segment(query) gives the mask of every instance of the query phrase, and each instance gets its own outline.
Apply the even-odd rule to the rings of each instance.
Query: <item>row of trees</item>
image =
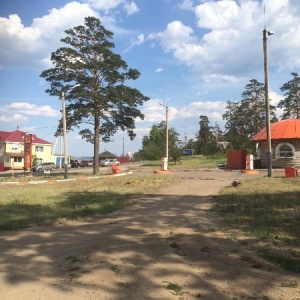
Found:
[[[244,91],[241,95],[241,100],[237,102],[228,101],[226,104],[226,111],[223,115],[223,120],[225,120],[225,132],[221,130],[218,124],[211,126],[207,116],[200,115],[199,130],[195,134],[195,139],[183,142],[179,139],[179,135],[174,127],[169,130],[169,156],[176,161],[182,154],[183,148],[194,149],[196,154],[214,154],[220,152],[224,152],[225,148],[237,149],[246,149],[253,154],[255,145],[251,141],[252,136],[265,127],[266,119],[265,92],[263,83],[259,82],[253,78],[245,87]],[[278,121],[276,114],[276,108],[280,108],[284,111],[280,117],[281,119],[300,118],[300,79],[297,73],[291,73],[293,78],[282,86],[281,90],[284,94],[285,98],[278,103],[277,107],[270,105],[270,117],[271,123]],[[149,135],[144,137],[141,150],[136,154],[136,158],[141,159],[158,159],[164,155],[165,151],[165,123],[163,121],[158,125],[153,125]]]

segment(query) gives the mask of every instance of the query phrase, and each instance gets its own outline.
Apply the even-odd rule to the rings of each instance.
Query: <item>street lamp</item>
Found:
[[[168,106],[166,106],[161,103],[158,103],[162,106],[166,108],[166,158],[168,163],[168,151],[169,153],[168,148]]]
[[[64,178],[67,179],[68,179],[68,152],[67,133],[66,118],[65,99],[65,95],[63,91],[62,93],[62,104],[63,122],[63,127],[64,145]],[[76,87],[81,85],[79,84],[75,84],[71,89],[71,90]]]
[[[265,87],[265,95],[266,115],[266,123],[267,143],[267,152],[268,172],[268,177],[272,177],[272,155],[271,142],[270,121],[270,112],[269,97],[268,76],[268,67],[267,46],[267,36],[275,34],[274,33],[274,32],[265,30],[264,28],[263,33],[263,43],[264,63],[264,67]]]

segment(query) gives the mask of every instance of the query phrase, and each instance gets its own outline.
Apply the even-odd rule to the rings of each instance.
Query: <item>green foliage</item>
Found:
[[[121,56],[112,52],[114,45],[111,41],[113,33],[105,29],[101,24],[99,19],[92,17],[86,17],[85,24],[65,31],[67,35],[62,41],[68,47],[62,47],[52,53],[51,60],[54,66],[53,68],[43,71],[41,76],[51,83],[51,88],[45,91],[52,96],[61,96],[63,91],[65,94],[67,122],[68,129],[86,124],[87,128],[83,129],[80,133],[84,139],[94,144],[94,158],[93,173],[99,173],[99,149],[100,137],[104,138],[108,138],[116,133],[118,129],[126,131],[132,140],[135,136],[135,119],[138,117],[143,119],[144,115],[136,108],[144,103],[148,98],[135,88],[129,87],[124,85],[126,81],[139,79],[140,74],[138,70],[129,68]],[[75,89],[71,88],[76,84],[80,84]],[[58,129],[60,132],[61,125],[61,121]]]
[[[253,150],[249,152],[254,152],[255,145],[251,142],[251,137],[255,135],[260,130],[265,127],[266,116],[265,115],[266,108],[265,107],[265,97],[264,84],[253,79],[245,86],[245,90],[242,94],[242,100],[238,102],[234,102],[228,101],[225,114],[223,114],[223,119],[227,121],[225,125],[226,133],[226,141],[230,142],[231,147],[238,150],[249,149]],[[277,121],[275,114],[275,107],[270,105],[270,113],[271,121],[273,122]]]
[[[166,155],[166,124],[164,120],[159,125],[153,125],[150,131],[149,136],[144,136],[142,143],[142,149],[135,155],[135,159],[152,160],[156,160],[160,159]],[[181,142],[179,139],[179,135],[174,128],[168,128],[168,141],[169,155],[175,162],[182,156]]]
[[[217,145],[217,141],[216,137],[213,132],[213,127],[210,126],[208,117],[206,116],[201,115],[200,117],[200,121],[199,122],[200,128],[196,136],[195,146],[195,150],[196,154],[211,155],[217,153],[219,149]]]
[[[300,78],[296,72],[290,73],[293,77],[293,79],[284,84],[280,89],[281,89],[281,91],[285,92],[284,94],[285,98],[278,103],[278,108],[283,108],[283,115],[280,117],[283,119],[295,118],[298,119],[300,118]]]

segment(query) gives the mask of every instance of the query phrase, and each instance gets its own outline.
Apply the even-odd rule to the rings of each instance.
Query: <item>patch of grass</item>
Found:
[[[250,256],[246,256],[242,255],[240,258],[240,260],[249,262],[253,260],[252,259]]]
[[[291,271],[298,273],[300,273],[300,259],[295,259],[289,256],[284,255],[280,254],[275,254],[267,250],[260,250],[258,253],[264,258],[270,262],[280,266],[285,269]]]
[[[218,165],[226,163],[227,157],[226,159],[226,154],[217,154],[215,155],[208,155],[206,156],[202,155],[186,156],[182,156],[180,160],[175,164],[170,158],[169,165],[168,165],[170,169],[189,169],[210,168],[216,168],[219,166]],[[157,161],[148,161],[144,163],[143,162],[142,168],[148,167],[151,168],[156,167],[156,168],[161,166],[161,161],[159,160],[155,160]]]
[[[254,237],[276,250],[276,255],[271,252],[259,252],[261,256],[268,260],[281,266],[286,269],[296,272],[300,272],[300,259],[294,254],[300,253],[300,177],[293,178],[273,177],[265,177],[244,181],[239,187],[228,187],[223,189],[216,200],[216,204],[213,210],[218,212],[223,215],[227,226],[241,230]]]
[[[105,178],[101,177],[91,180],[86,180],[63,182],[59,182],[36,185],[18,185],[13,187],[5,185],[1,186],[0,205],[0,230],[14,230],[40,224],[50,223],[60,218],[75,219],[107,214],[121,209],[134,203],[139,195],[146,194],[152,194],[161,187],[174,184],[178,178],[172,177],[159,176],[127,177],[123,177]]]
[[[296,288],[298,287],[298,286],[297,282],[293,281],[294,282],[283,283],[282,282],[281,287]]]
[[[252,268],[257,269],[261,269],[263,266],[261,264],[257,263],[253,263],[251,266]]]
[[[121,272],[121,268],[117,265],[112,265],[110,269],[118,276],[120,276]]]
[[[176,242],[174,242],[170,244],[170,247],[175,250],[178,251],[179,251],[181,247],[180,248],[180,244],[179,246]]]
[[[184,256],[181,250],[181,246],[176,242],[172,242],[169,246],[173,249],[176,254],[180,256]]]
[[[75,273],[71,273],[67,276],[70,278],[68,279],[72,281],[73,280],[77,280],[82,276],[79,274]]]
[[[173,291],[175,295],[182,295],[183,291],[183,288],[177,284],[173,283],[170,283],[170,281],[166,287],[166,289]]]
[[[205,246],[201,248],[200,251],[203,252],[211,252],[211,249],[208,247]]]

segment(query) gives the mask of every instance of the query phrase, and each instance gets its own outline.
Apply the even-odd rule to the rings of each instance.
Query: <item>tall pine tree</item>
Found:
[[[149,99],[136,89],[126,86],[125,82],[129,80],[135,80],[139,78],[140,74],[138,70],[129,68],[121,56],[112,52],[114,45],[111,41],[113,33],[105,29],[101,24],[99,19],[92,17],[86,17],[84,24],[65,31],[67,35],[62,41],[68,46],[62,47],[52,53],[51,60],[54,66],[53,68],[43,71],[41,76],[51,83],[51,88],[45,91],[52,96],[61,96],[63,91],[66,96],[67,125],[69,129],[76,126],[88,125],[80,133],[84,139],[94,144],[94,155],[93,174],[99,173],[99,156],[100,136],[105,140],[116,133],[118,129],[126,131],[132,140],[135,136],[135,119],[140,116],[143,120],[144,116],[137,107]],[[75,89],[71,88],[76,84],[80,85]]]

